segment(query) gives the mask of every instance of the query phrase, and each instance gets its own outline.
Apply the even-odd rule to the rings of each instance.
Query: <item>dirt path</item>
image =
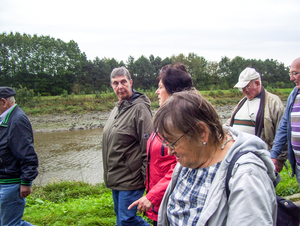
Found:
[[[67,115],[63,114],[56,114],[37,116],[28,116],[28,117],[32,124],[35,133],[42,132],[46,133],[49,132],[65,131],[72,130],[81,130],[88,129],[103,128],[107,119],[109,112],[96,112],[98,113],[75,114],[71,114]],[[224,122],[229,118],[234,107],[234,105],[227,105],[225,106],[216,106],[217,111],[219,114],[223,122]]]

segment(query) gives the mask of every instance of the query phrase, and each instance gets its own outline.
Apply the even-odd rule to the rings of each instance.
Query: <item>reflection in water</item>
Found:
[[[102,151],[102,129],[94,129],[90,130],[84,130],[60,132],[42,133],[34,133],[34,146],[39,158],[39,176],[34,180],[34,184],[40,185],[44,185],[51,181],[66,180],[70,180],[83,181],[92,184],[103,182]]]

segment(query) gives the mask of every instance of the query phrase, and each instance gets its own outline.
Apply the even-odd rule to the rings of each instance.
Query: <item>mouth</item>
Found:
[[[179,156],[177,156],[175,155],[177,161],[178,161],[182,158]]]

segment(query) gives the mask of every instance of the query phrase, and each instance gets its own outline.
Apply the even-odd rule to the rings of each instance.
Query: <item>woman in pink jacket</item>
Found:
[[[162,140],[156,132],[153,132],[148,140],[147,147],[148,162],[146,172],[146,196],[144,196],[130,205],[129,209],[137,205],[140,212],[145,212],[148,218],[153,220],[153,226],[157,225],[158,210],[166,189],[171,179],[174,168],[177,162],[175,156],[168,156],[168,150],[162,144]],[[158,96],[160,106],[175,92],[194,89],[193,82],[191,76],[188,72],[186,66],[182,64],[170,64],[162,68],[157,80],[159,83],[156,92]]]

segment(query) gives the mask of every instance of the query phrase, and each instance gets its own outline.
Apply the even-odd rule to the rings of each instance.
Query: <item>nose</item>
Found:
[[[118,88],[120,87],[121,88],[123,88],[123,87],[122,83],[118,83],[119,84],[115,87]]]
[[[290,75],[290,81],[294,81],[295,79],[293,75]]]
[[[174,155],[175,151],[175,149],[170,149],[172,148],[168,147],[168,155],[170,156]]]
[[[155,92],[158,96],[159,93],[159,90],[158,88]]]

